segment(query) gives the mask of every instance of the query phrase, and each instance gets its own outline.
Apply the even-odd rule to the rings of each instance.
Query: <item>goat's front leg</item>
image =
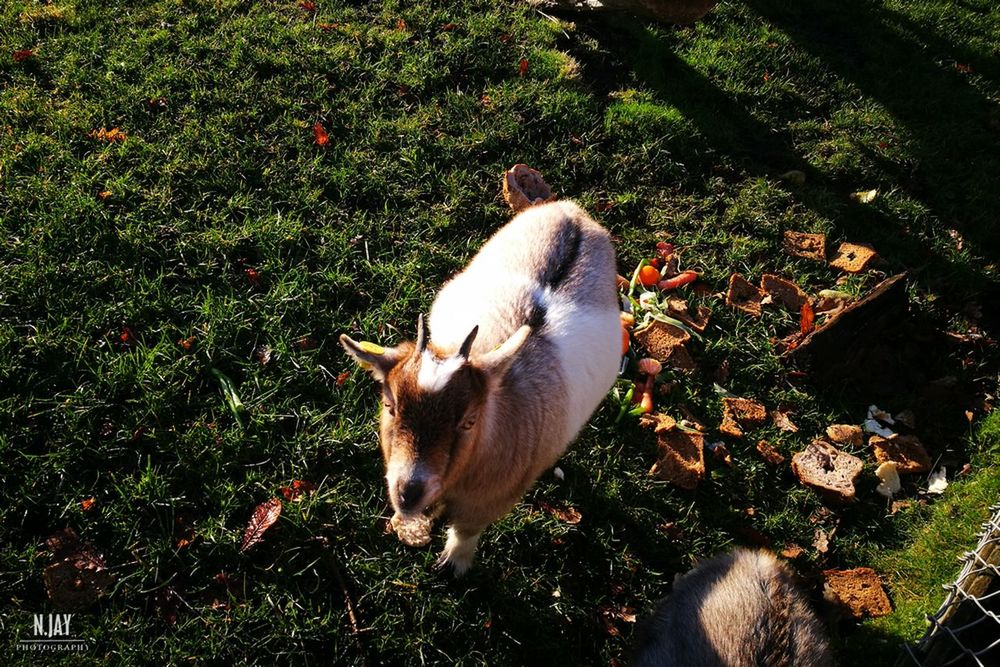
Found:
[[[462,525],[452,525],[448,527],[446,544],[436,563],[435,567],[439,569],[450,568],[456,577],[461,577],[472,565],[479,539],[486,526],[477,526],[473,527]]]

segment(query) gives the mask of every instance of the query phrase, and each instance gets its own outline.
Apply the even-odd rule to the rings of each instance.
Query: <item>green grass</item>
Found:
[[[844,240],[872,242],[886,260],[885,272],[909,271],[913,312],[938,329],[996,331],[1000,135],[1000,21],[988,2],[797,3],[724,3],[694,27],[662,27],[622,18],[553,22],[516,2],[321,3],[314,14],[291,2],[14,2],[0,7],[0,553],[0,635],[15,661],[13,643],[31,633],[31,614],[51,611],[42,582],[45,537],[69,525],[103,553],[117,581],[111,594],[73,620],[73,633],[90,641],[93,662],[301,661],[389,663],[602,664],[626,657],[633,626],[606,632],[598,610],[604,604],[647,610],[694,560],[763,534],[775,544],[811,544],[819,501],[786,473],[766,467],[752,448],[761,437],[790,455],[833,421],[859,422],[872,395],[790,379],[768,340],[795,329],[795,319],[772,309],[755,322],[707,296],[713,323],[695,354],[701,368],[662,402],[673,415],[683,403],[714,428],[721,417],[714,370],[729,360],[727,390],[794,410],[795,435],[766,427],[732,444],[733,469],[710,462],[710,477],[692,494],[647,476],[656,444],[634,425],[614,426],[615,407],[606,403],[562,462],[565,482],[546,474],[512,513],[486,531],[474,571],[457,583],[431,571],[441,535],[426,549],[410,550],[382,530],[388,514],[373,418],[379,402],[371,381],[353,369],[335,340],[341,331],[390,344],[410,335],[440,285],[510,216],[499,195],[499,174],[516,161],[536,166],[561,195],[578,199],[615,234],[622,273],[668,237],[719,291],[732,271],[789,275],[812,292],[834,285],[839,273],[780,252],[783,230],[826,232],[831,247]],[[810,553],[796,566],[807,578],[823,567],[873,565],[885,576],[898,611],[882,622],[840,627],[843,660],[877,650],[887,662],[898,642],[916,639],[987,505],[996,498],[996,418],[971,437],[963,413],[982,392],[996,393],[995,350],[981,346],[936,348],[921,369],[927,382],[878,403],[893,411],[916,407],[920,434],[951,471],[970,459],[976,471],[939,501],[888,516],[868,466],[858,504],[835,514],[841,521],[829,554]],[[261,545],[243,555],[237,547],[250,511],[296,478],[320,484],[317,494],[286,508]],[[240,427],[212,370],[228,376],[247,411]],[[584,520],[567,526],[540,509],[541,502],[576,506]],[[169,588],[176,596],[176,624],[167,623],[156,600]],[[89,132],[118,127],[129,137],[119,144],[96,141]],[[843,288],[861,295],[881,276],[851,278]],[[807,174],[805,186],[790,186],[778,177],[792,168]],[[363,632],[354,636],[345,607],[346,588]],[[850,192],[879,188],[872,204],[854,203]],[[330,133],[326,147],[312,141],[316,121]],[[927,546],[934,535],[948,535],[948,552]],[[273,352],[266,367],[253,354],[263,345]],[[22,63],[10,56],[22,48],[36,53]],[[176,547],[189,526],[196,540]]]

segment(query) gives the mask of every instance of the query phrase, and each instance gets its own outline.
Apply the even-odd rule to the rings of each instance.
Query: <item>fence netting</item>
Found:
[[[907,645],[900,664],[924,667],[994,667],[1000,664],[1000,504],[991,507],[992,517],[983,526],[976,550],[963,554],[961,572],[955,581],[945,586],[946,598],[937,612],[928,618],[930,627],[921,640],[914,645]]]

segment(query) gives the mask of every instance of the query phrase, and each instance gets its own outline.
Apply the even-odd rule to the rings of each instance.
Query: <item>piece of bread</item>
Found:
[[[804,450],[792,456],[792,470],[803,484],[817,491],[825,501],[837,504],[846,504],[855,500],[855,483],[863,468],[863,462],[858,458],[840,451],[832,445],[822,440],[816,440]]]
[[[696,366],[693,359],[684,345],[691,338],[689,333],[678,327],[654,319],[649,325],[632,333],[634,340],[643,346],[649,356],[669,366],[682,370],[694,370]]]
[[[835,424],[827,427],[826,432],[829,439],[834,443],[855,446],[859,446],[863,444],[863,432],[861,427],[857,425]]]
[[[726,298],[726,304],[748,313],[758,318],[761,314],[761,302],[764,295],[762,291],[748,281],[740,273],[733,273],[730,278]]]
[[[749,428],[762,425],[766,421],[767,415],[765,407],[761,404],[746,398],[726,397],[722,399],[723,405],[723,419],[719,429],[723,434],[738,438],[743,437],[743,428]]]
[[[503,197],[513,211],[517,212],[534,205],[556,200],[555,196],[538,171],[523,164],[516,164],[506,172],[503,179]]]
[[[931,460],[926,450],[916,437],[895,434],[888,438],[874,435],[870,438],[869,442],[879,463],[892,462],[896,464],[896,469],[899,474],[912,474],[929,472],[931,468]]]
[[[707,327],[712,311],[707,307],[700,305],[696,306],[694,314],[692,314],[686,300],[682,298],[674,296],[667,296],[667,311],[670,316],[679,320],[696,332],[700,334],[704,332]]]
[[[892,612],[892,607],[877,573],[871,568],[861,567],[849,570],[840,570],[832,569],[823,571],[824,581],[824,597],[845,610],[854,618],[886,616]]]
[[[660,457],[649,472],[686,490],[694,490],[705,475],[704,450],[704,436],[699,433],[675,429],[658,433],[657,438]]]
[[[845,242],[840,245],[836,254],[830,262],[830,266],[837,268],[849,273],[859,273],[867,269],[870,264],[879,257],[877,253],[871,245],[867,244],[854,244]]]
[[[785,231],[783,243],[784,249],[789,253],[795,256],[822,261],[826,261],[825,248],[825,236],[822,234],[814,234],[791,231]]]
[[[431,518],[422,514],[415,517],[405,518],[396,513],[390,520],[390,526],[396,533],[399,540],[408,546],[415,547],[422,547],[427,545],[430,541],[430,533],[432,522]]]
[[[763,274],[761,281],[761,288],[765,293],[770,295],[775,302],[796,313],[800,312],[803,304],[808,301],[808,295],[795,283],[773,274]]]
[[[785,457],[772,446],[771,444],[764,440],[759,440],[756,446],[756,449],[767,462],[773,465],[782,465],[785,461]]]

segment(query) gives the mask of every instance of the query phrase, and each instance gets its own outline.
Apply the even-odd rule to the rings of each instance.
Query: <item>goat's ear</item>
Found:
[[[531,328],[528,324],[520,328],[506,341],[497,348],[481,356],[474,360],[475,365],[486,374],[492,380],[497,380],[503,377],[517,356],[518,352],[527,340],[531,332]]]
[[[344,333],[339,338],[341,344],[349,355],[353,357],[357,363],[370,372],[379,381],[384,383],[386,378],[393,367],[401,361],[406,355],[406,351],[399,347],[393,348],[386,348],[367,341],[356,342]]]

